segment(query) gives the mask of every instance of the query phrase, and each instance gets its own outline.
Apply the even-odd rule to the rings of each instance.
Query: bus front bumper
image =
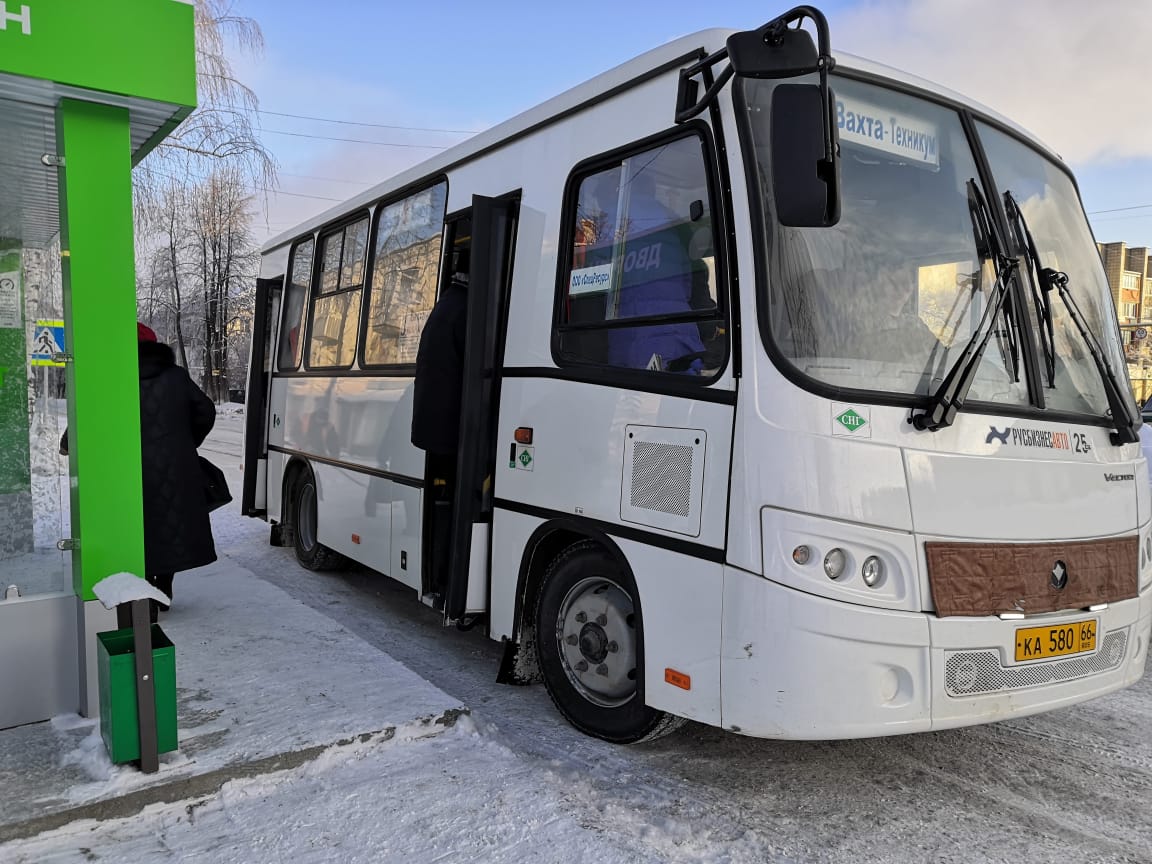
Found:
[[[1066,612],[1006,622],[997,618],[939,618],[931,614],[883,610],[819,597],[728,566],[725,570],[722,663],[722,726],[735,732],[766,738],[820,740],[869,737],[937,730],[1020,717],[1082,702],[1128,686],[1143,676],[1152,622],[1152,586],[1138,597],[1095,612]],[[1018,628],[1081,623],[1090,618],[1097,622],[1096,650],[1053,659],[1016,662],[1014,656]]]

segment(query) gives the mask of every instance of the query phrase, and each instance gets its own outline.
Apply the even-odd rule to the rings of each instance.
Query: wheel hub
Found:
[[[587,622],[581,630],[579,638],[579,647],[582,654],[590,663],[600,664],[604,660],[608,653],[609,640],[604,631],[599,625]]]
[[[570,589],[559,608],[556,636],[565,673],[575,688],[590,702],[605,707],[614,707],[625,703],[635,696],[637,685],[637,657],[633,602],[627,593],[608,578],[596,577],[582,580]]]

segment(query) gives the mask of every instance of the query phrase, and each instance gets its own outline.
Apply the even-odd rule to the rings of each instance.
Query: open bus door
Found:
[[[267,511],[267,495],[268,411],[273,367],[275,339],[283,284],[283,276],[270,279],[257,279],[255,302],[257,313],[254,318],[251,342],[249,369],[245,400],[244,471],[242,495],[242,514],[262,518]]]
[[[454,246],[468,248],[470,255],[467,320],[461,406],[460,445],[457,458],[456,482],[450,514],[425,507],[425,514],[442,523],[424,532],[427,554],[423,556],[425,567],[443,568],[445,572],[432,574],[432,584],[443,586],[443,592],[436,605],[442,609],[447,621],[470,622],[487,611],[492,513],[492,491],[496,453],[495,444],[519,194],[496,199],[474,195],[471,212],[454,221],[450,241]],[[470,224],[471,237],[461,236]]]

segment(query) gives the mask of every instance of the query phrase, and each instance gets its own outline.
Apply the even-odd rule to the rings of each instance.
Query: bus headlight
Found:
[[[824,570],[826,574],[830,579],[835,580],[839,578],[843,573],[846,567],[847,559],[845,552],[839,548],[835,548],[828,552],[824,559],[823,564]]]
[[[872,588],[877,586],[883,578],[884,572],[883,562],[876,556],[870,556],[864,562],[861,569],[862,578],[864,582],[868,587]]]

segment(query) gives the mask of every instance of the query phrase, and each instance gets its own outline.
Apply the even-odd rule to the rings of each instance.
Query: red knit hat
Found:
[[[141,322],[138,322],[138,341],[143,342],[158,342],[157,337],[155,332],[146,325]]]

